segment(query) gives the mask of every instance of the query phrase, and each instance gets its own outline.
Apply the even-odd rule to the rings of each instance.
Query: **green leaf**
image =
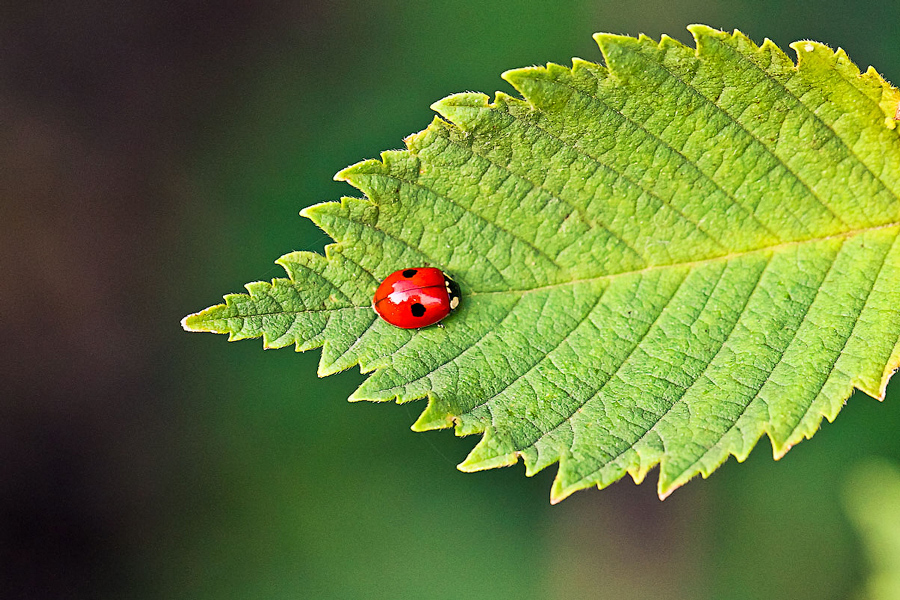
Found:
[[[823,417],[833,420],[855,387],[882,399],[888,378],[900,362],[900,138],[894,119],[900,95],[871,68],[862,75],[844,53],[814,42],[795,42],[798,65],[768,40],[759,48],[744,36],[693,25],[696,50],[673,40],[596,35],[606,66],[575,59],[571,68],[553,64],[509,71],[502,75],[525,99],[469,93],[450,96],[432,105],[439,115],[427,129],[406,139],[407,148],[347,168],[336,176],[362,190],[366,198],[317,205],[302,211],[337,241],[321,255],[298,251],[278,259],[290,278],[248,284],[248,295],[228,295],[225,303],[185,318],[187,330],[228,333],[231,340],[262,336],[266,347],[322,348],[320,376],[356,366],[372,374],[350,399],[405,402],[428,397],[414,430],[454,427],[459,435],[484,434],[460,468],[471,471],[514,464],[521,456],[530,475],[558,461],[552,501],[589,486],[605,487],[628,473],[638,482],[657,464],[661,498],[697,474],[707,476],[733,454],[741,462],[764,433],[771,438],[776,458],[817,430]],[[378,282],[395,269],[426,265],[439,266],[461,283],[462,306],[439,327],[401,331],[376,317],[370,302]]]

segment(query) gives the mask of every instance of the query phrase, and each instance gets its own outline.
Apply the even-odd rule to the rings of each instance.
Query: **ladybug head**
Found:
[[[460,300],[460,290],[459,286],[456,282],[445,275],[445,283],[450,303],[450,310],[454,310],[458,307]]]

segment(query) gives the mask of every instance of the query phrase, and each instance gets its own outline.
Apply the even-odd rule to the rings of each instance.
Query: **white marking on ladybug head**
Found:
[[[455,296],[451,298],[450,305],[451,310],[456,309],[459,304],[459,297]]]

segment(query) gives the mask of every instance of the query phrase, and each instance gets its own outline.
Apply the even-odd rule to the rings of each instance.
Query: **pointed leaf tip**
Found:
[[[197,332],[198,330],[194,328],[190,321],[192,321],[192,317],[196,317],[196,313],[187,316],[183,318],[180,322],[181,326],[182,326],[183,330],[190,332]]]

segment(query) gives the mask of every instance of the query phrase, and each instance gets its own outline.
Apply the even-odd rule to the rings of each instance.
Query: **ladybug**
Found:
[[[373,304],[375,310],[385,321],[400,328],[409,329],[425,327],[439,322],[459,306],[460,290],[458,285],[438,268],[428,267],[402,269],[394,272],[384,279],[375,292]]]

